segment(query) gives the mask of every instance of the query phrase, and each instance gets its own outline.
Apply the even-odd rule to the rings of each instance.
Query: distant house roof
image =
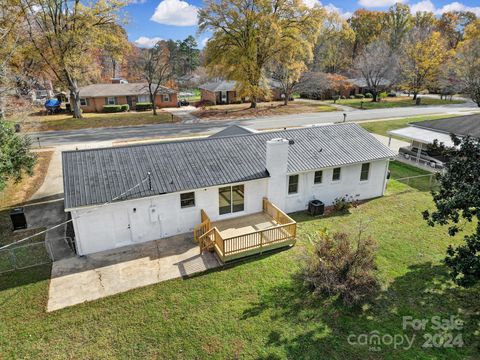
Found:
[[[346,80],[348,81],[348,82],[358,87],[364,88],[368,87],[368,85],[365,79],[361,78],[351,78]],[[390,82],[386,80],[380,80],[379,83],[380,86],[384,86],[385,87],[390,85]]]
[[[217,80],[200,85],[199,88],[205,90],[213,92],[226,91],[235,91],[236,85],[236,81],[222,80]]]
[[[213,134],[208,137],[210,138],[214,138],[230,136],[248,135],[257,132],[250,129],[242,126],[236,125],[231,125],[218,132]]]
[[[120,96],[124,96],[145,95],[149,93],[147,83],[110,83],[106,84],[93,84],[85,86],[80,88],[80,97],[97,97]],[[175,90],[162,86],[161,85],[159,93],[163,94],[167,93],[171,94],[176,92]]]
[[[146,177],[147,171],[151,173],[152,190],[149,190],[148,183],[144,182],[134,190],[124,196],[123,200],[145,197],[265,178],[269,176],[266,167],[266,142],[271,139],[281,137],[293,140],[294,144],[290,145],[288,159],[288,173],[293,173],[394,157],[394,153],[357,124],[347,123],[270,132],[262,132],[246,135],[149,144],[66,152],[62,153],[65,201],[65,208],[70,209],[85,206],[101,204],[110,201],[143,181]]]
[[[465,136],[469,135],[476,138],[480,138],[480,114],[474,114],[476,115],[471,115],[456,117],[434,120],[430,120],[418,122],[414,122],[409,125],[416,127],[421,128],[443,133],[450,134],[454,134],[458,136]]]
[[[222,80],[216,80],[218,81],[213,81],[200,85],[199,88],[205,90],[213,92],[226,91],[235,91],[236,89],[236,81]],[[279,81],[271,79],[267,80],[269,86],[272,88],[281,88],[281,84]]]

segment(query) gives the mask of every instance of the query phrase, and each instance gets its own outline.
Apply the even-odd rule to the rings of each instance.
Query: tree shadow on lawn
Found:
[[[380,292],[368,303],[356,308],[346,308],[336,299],[314,299],[297,274],[288,283],[273,288],[263,295],[260,302],[243,312],[242,320],[252,320],[261,315],[269,314],[272,325],[268,339],[264,346],[269,353],[260,359],[279,359],[278,348],[282,348],[288,358],[297,359],[345,358],[400,358],[404,359],[417,358],[463,358],[477,354],[480,346],[478,336],[480,329],[480,286],[468,289],[459,288],[453,285],[444,266],[426,263],[410,267],[408,273],[395,279],[385,290]],[[460,348],[423,348],[425,334],[430,333],[434,335],[440,331],[431,329],[430,321],[424,331],[415,331],[408,327],[403,329],[403,316],[410,316],[415,319],[430,319],[434,316],[439,316],[443,319],[449,319],[451,315],[456,315],[466,323],[461,331],[451,331],[453,336],[461,332],[465,346]],[[387,334],[412,337],[416,335],[411,349],[404,349],[405,344],[394,349],[393,345],[383,344],[374,351],[367,345],[349,344],[348,339],[352,335],[369,334],[375,330],[382,336]]]

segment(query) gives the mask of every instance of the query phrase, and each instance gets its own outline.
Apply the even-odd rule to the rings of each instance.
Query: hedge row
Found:
[[[123,104],[121,105],[104,105],[103,108],[103,112],[108,113],[124,112],[129,111],[129,105],[127,104]]]
[[[138,111],[145,111],[152,110],[152,103],[137,103],[135,108],[137,112]]]

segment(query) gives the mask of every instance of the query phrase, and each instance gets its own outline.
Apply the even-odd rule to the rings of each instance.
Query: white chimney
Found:
[[[285,210],[287,190],[287,172],[288,162],[289,140],[282,138],[276,138],[271,140],[267,141],[266,148],[266,168],[270,175],[268,182],[267,196],[270,201],[281,209]]]

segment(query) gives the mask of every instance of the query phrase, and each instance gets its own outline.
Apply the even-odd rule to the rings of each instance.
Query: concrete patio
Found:
[[[168,238],[97,253],[82,257],[75,257],[61,260],[53,263],[47,308],[49,312],[85,302],[94,300],[119,293],[171,279],[189,276],[193,274],[220,266],[215,254],[207,252],[200,256],[198,245],[193,242],[192,237],[184,234]]]

